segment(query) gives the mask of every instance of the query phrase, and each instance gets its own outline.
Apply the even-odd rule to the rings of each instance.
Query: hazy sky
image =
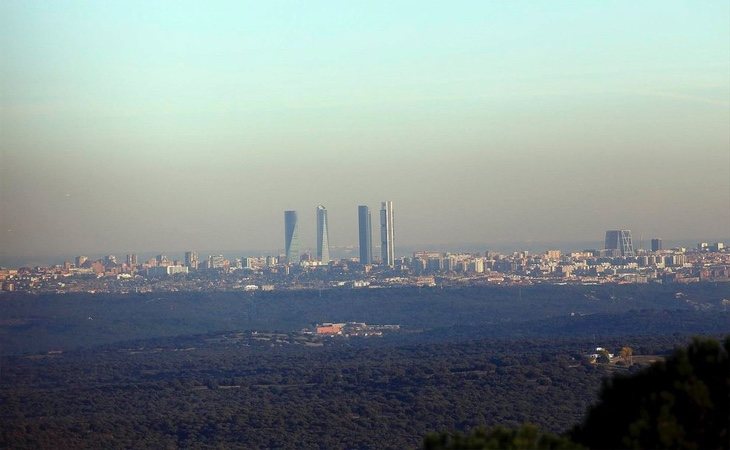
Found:
[[[314,246],[316,204],[328,206],[332,245],[357,244],[357,204],[369,204],[376,214],[381,200],[394,200],[397,246],[431,243],[601,240],[604,230],[619,227],[666,239],[730,237],[730,2],[722,1],[532,1],[416,2],[379,1],[86,2],[0,1],[0,146],[1,209],[0,260],[21,255],[197,249],[277,249],[283,247],[283,210],[299,210],[304,247]]]

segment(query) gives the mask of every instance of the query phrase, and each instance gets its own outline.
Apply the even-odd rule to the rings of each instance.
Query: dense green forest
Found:
[[[589,405],[595,401],[602,379],[617,372],[628,372],[638,368],[586,363],[583,354],[593,349],[593,340],[487,340],[395,346],[364,339],[327,341],[324,346],[297,345],[283,337],[266,340],[229,341],[212,335],[135,342],[133,346],[116,346],[58,354],[4,358],[0,397],[2,428],[1,447],[23,448],[238,447],[249,448],[411,448],[419,446],[423,436],[434,430],[466,430],[481,426],[515,426],[528,421],[554,433],[564,431],[580,421]],[[610,348],[631,344],[638,354],[664,354],[689,340],[684,336],[618,338],[601,343]]]
[[[602,334],[721,332],[728,329],[730,308],[721,301],[730,298],[730,283],[687,285],[546,286],[516,287],[415,288],[374,289],[335,289],[319,291],[283,291],[248,293],[218,292],[200,293],[174,292],[161,294],[97,295],[92,294],[50,295],[0,294],[0,351],[5,355],[53,350],[66,350],[128,340],[245,329],[295,331],[318,322],[341,322],[352,321],[385,324],[399,324],[407,328],[433,331],[441,338],[459,333],[484,337],[526,337],[562,335],[566,336]]]
[[[424,441],[424,450],[518,450],[637,449],[730,449],[730,335],[722,342],[711,339],[695,338],[688,347],[677,349],[668,357],[634,373],[618,373],[604,381],[597,403],[590,408],[584,420],[569,432],[557,435],[531,424],[524,424],[515,428],[499,426],[488,429],[478,428],[467,433],[447,432],[429,434]]]
[[[730,314],[722,300],[730,297],[730,285],[700,284],[684,286],[539,286],[519,288],[383,289],[234,293],[170,293],[159,295],[0,296],[0,448],[33,448],[417,448],[428,433],[436,431],[468,431],[483,427],[535,424],[546,433],[566,432],[582,421],[589,406],[596,403],[602,381],[619,373],[630,374],[691,340],[692,335],[722,336],[730,333]],[[323,338],[300,333],[299,329],[324,321],[349,321],[401,325],[401,331],[377,338]],[[615,353],[625,346],[632,347],[637,364],[591,364],[586,357],[600,345]]]

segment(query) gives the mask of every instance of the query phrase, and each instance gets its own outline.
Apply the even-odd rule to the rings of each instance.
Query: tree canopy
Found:
[[[424,450],[559,449],[587,448],[596,449],[730,449],[730,435],[728,431],[730,420],[730,335],[722,344],[716,340],[697,338],[686,348],[677,349],[670,357],[631,375],[618,375],[604,381],[597,404],[590,409],[583,423],[577,426],[568,434],[561,436],[542,431],[532,424],[513,429],[498,427],[488,430],[478,429],[468,434],[453,433],[431,434],[424,439]]]
[[[631,376],[617,376],[605,381],[597,404],[591,408],[585,422],[574,429],[572,436],[576,440],[594,449],[645,448],[717,449],[730,447],[730,436],[728,432],[730,421],[730,336],[722,344],[716,340],[696,338],[689,347],[676,350],[665,362],[658,362]]]

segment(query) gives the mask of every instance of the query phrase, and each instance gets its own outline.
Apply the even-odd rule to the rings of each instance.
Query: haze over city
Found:
[[[730,448],[730,80],[730,4],[727,0],[551,1],[153,0],[0,0],[0,449],[398,449],[453,450]]]
[[[469,2],[457,4],[368,2],[360,4],[265,2],[169,3],[1,2],[0,123],[0,264],[46,255],[196,249],[282,249],[284,209],[300,211],[302,244],[314,246],[316,204],[327,206],[332,246],[357,245],[357,205],[394,200],[396,245],[415,247],[430,244],[548,242],[602,242],[604,229],[627,228],[646,239],[657,235],[669,240],[727,240],[730,234],[730,31],[727,2],[551,3],[549,8],[529,2]]]

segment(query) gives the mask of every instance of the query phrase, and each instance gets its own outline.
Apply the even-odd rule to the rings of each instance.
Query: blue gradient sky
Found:
[[[377,209],[382,199],[396,203],[396,244],[600,240],[606,228],[626,227],[644,235],[669,239],[730,238],[730,3],[726,1],[552,2],[276,2],[38,2],[25,0],[0,2],[1,259],[9,256],[106,251],[169,251],[185,249],[276,249],[283,246],[283,209],[299,209],[305,246],[314,246],[314,209],[320,202],[328,207],[333,245],[356,244],[356,205],[363,203]]]

